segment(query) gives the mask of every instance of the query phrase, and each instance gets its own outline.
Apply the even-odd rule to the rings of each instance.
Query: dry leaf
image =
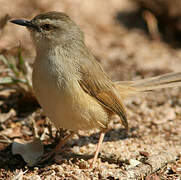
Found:
[[[7,120],[16,115],[16,111],[13,109],[12,109],[7,113],[1,113],[0,116],[0,123],[3,123]]]
[[[20,127],[16,127],[14,128],[9,128],[2,131],[1,130],[1,134],[6,136],[10,138],[13,138],[22,136],[22,135]]]
[[[23,180],[24,175],[27,171],[27,170],[23,172],[21,168],[21,170],[17,172],[15,172],[15,174],[12,178],[12,180]]]
[[[139,151],[140,155],[146,157],[150,156],[149,155],[149,153],[145,151]]]
[[[42,156],[44,152],[42,142],[41,143],[40,139],[36,138],[32,141],[24,142],[20,142],[20,140],[18,139],[15,140],[15,142],[13,142],[12,147],[12,153],[14,154],[18,154],[22,156],[24,160],[27,164],[28,166],[32,166],[36,164],[38,159]]]
[[[140,164],[141,162],[137,160],[133,159],[130,159],[129,162],[130,163],[129,168],[132,168]]]
[[[160,180],[159,176],[158,176],[155,174],[151,175],[149,175],[145,177],[145,180]]]

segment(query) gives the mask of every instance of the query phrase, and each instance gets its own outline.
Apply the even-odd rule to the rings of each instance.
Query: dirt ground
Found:
[[[107,133],[103,143],[99,159],[94,169],[90,169],[89,165],[93,156],[99,136],[99,131],[93,130],[90,132],[81,132],[73,137],[64,147],[62,151],[55,159],[33,167],[28,167],[20,155],[12,155],[12,142],[17,139],[22,139],[26,141],[33,139],[35,129],[40,137],[50,126],[46,123],[46,118],[33,97],[17,89],[10,89],[11,85],[6,85],[2,84],[0,90],[0,179],[108,179],[129,179],[126,173],[131,169],[139,171],[139,175],[133,179],[145,179],[149,180],[154,179],[179,179],[181,175],[181,161],[180,157],[181,147],[181,88],[172,88],[163,90],[159,90],[127,99],[125,102],[127,109],[128,118],[130,130],[127,134],[116,115],[110,123],[110,129]],[[44,1],[28,0],[5,1],[0,0],[1,7],[0,18],[0,53],[9,57],[17,56],[16,48],[21,43],[23,59],[32,65],[35,55],[35,51],[31,41],[27,30],[23,27],[17,26],[5,21],[5,17],[30,19],[39,13],[53,10],[66,12],[81,28],[84,31],[87,45],[100,63],[113,80],[131,80],[149,77],[175,71],[181,71],[181,44],[164,42],[160,32],[160,38],[153,40],[148,32],[147,27],[142,14],[137,13],[137,5],[133,1],[123,0],[96,1],[68,0],[57,1],[51,0]],[[52,150],[56,143],[56,139],[45,134],[43,141],[46,153]],[[5,77],[7,73],[4,64],[0,61],[0,77]],[[139,163],[144,167],[150,168],[154,163],[155,167],[151,167],[152,171],[145,173],[145,169],[140,174]],[[146,160],[152,158],[152,162],[150,166]],[[159,156],[164,159],[160,166],[160,161]],[[55,130],[53,127],[53,135],[55,135]],[[60,134],[65,134],[62,130]],[[158,169],[154,168],[158,165]]]

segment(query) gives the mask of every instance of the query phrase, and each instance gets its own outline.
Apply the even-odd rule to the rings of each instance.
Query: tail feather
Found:
[[[181,72],[177,72],[175,73],[170,73],[154,77],[140,80],[132,81],[124,81],[116,82],[116,88],[117,86],[121,93],[121,91],[128,91],[123,93],[127,95],[127,96],[141,92],[145,92],[152,91],[152,90],[165,88],[181,86]]]

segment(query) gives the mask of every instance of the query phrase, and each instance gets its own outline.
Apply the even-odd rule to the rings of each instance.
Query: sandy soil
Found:
[[[181,161],[179,157],[179,153],[181,149],[181,128],[180,124],[181,118],[181,89],[177,88],[161,90],[144,95],[133,97],[125,101],[127,109],[130,131],[126,133],[117,116],[111,121],[110,128],[104,140],[100,157],[95,169],[90,169],[89,164],[94,153],[99,136],[99,131],[83,132],[74,136],[65,146],[63,151],[56,157],[55,161],[49,161],[41,165],[29,168],[19,155],[12,155],[11,150],[11,143],[16,138],[27,140],[33,139],[32,124],[30,117],[34,118],[38,133],[41,134],[47,127],[44,123],[46,118],[39,109],[32,117],[31,112],[38,107],[35,102],[32,106],[32,101],[24,100],[19,93],[6,90],[4,86],[0,86],[0,134],[2,140],[6,137],[8,141],[0,141],[0,178],[3,179],[34,179],[121,179],[134,160],[140,161],[144,157],[148,158],[165,151],[172,153],[172,149],[178,149],[177,160],[164,166],[153,174],[147,175],[146,179],[178,179],[181,174]],[[87,44],[93,53],[113,80],[131,80],[154,76],[173,71],[181,71],[181,46],[176,48],[161,40],[152,40],[147,32],[145,23],[141,15],[128,17],[129,12],[135,11],[137,7],[133,2],[125,0],[95,1],[68,0],[56,1],[51,0],[29,1],[18,0],[14,1],[6,0],[7,1],[0,0],[1,7],[0,20],[6,15],[15,18],[25,18],[30,19],[35,15],[41,12],[56,10],[66,12],[81,27],[85,34]],[[7,23],[0,31],[0,52],[12,53],[12,49],[21,43],[24,59],[32,64],[35,54],[34,48],[26,29]],[[55,146],[54,139],[46,137],[44,140],[45,150],[48,152]],[[113,161],[110,155],[118,157],[119,161]],[[4,66],[0,62],[0,66],[3,70]],[[6,117],[7,113],[10,117]],[[110,157],[106,159],[103,157]]]

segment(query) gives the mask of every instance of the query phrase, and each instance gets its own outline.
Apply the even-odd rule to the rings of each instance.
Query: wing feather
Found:
[[[122,100],[117,90],[114,86],[114,84],[111,80],[105,73],[99,64],[94,58],[92,61],[88,60],[89,61],[83,60],[81,66],[80,71],[81,75],[81,79],[79,82],[80,85],[85,92],[94,97],[98,100],[100,104],[104,106],[107,109],[117,114],[120,118],[122,122],[126,129],[128,129],[128,125],[126,113],[124,105]]]

